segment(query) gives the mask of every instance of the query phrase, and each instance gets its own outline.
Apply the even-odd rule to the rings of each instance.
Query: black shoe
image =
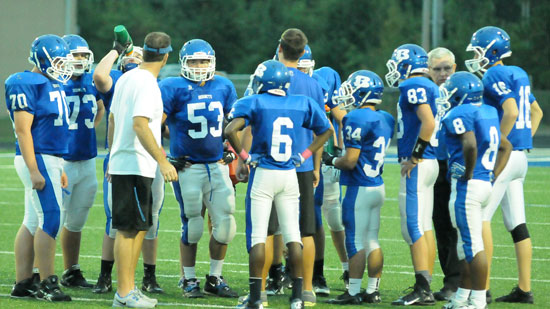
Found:
[[[492,295],[490,290],[487,290],[486,293],[486,303],[488,304],[492,303],[493,300]]]
[[[496,302],[520,303],[527,303],[532,304],[534,303],[534,299],[532,291],[526,292],[522,290],[517,286],[513,288],[511,292],[507,295],[502,296],[495,299]]]
[[[436,304],[432,291],[422,289],[419,285],[415,284],[411,292],[404,296],[403,296],[396,300],[392,302],[392,305],[399,306],[420,305],[427,306]]]
[[[31,277],[32,283],[36,285],[38,285],[39,284],[41,280],[40,279],[40,274],[38,273],[33,273]]]
[[[164,291],[159,285],[156,280],[156,276],[154,274],[152,275],[147,275],[143,277],[142,281],[142,285],[141,289],[142,291],[151,293],[160,294],[164,293]]]
[[[339,278],[344,281],[345,285],[345,288],[348,289],[349,289],[349,271],[348,270],[344,271],[341,277]]]
[[[10,294],[11,298],[34,298],[37,292],[38,288],[38,286],[33,282],[33,278],[32,277],[23,280],[18,283],[14,284],[14,285]]]
[[[113,291],[112,290],[112,283],[111,276],[109,273],[108,275],[104,274],[100,274],[98,278],[97,282],[92,289],[92,292],[97,294],[101,294],[105,293]]]
[[[206,275],[206,282],[204,288],[205,293],[221,297],[228,298],[238,298],[238,294],[229,287],[223,278],[223,276],[218,277],[214,276]]]
[[[61,284],[66,287],[90,288],[94,287],[93,286],[92,284],[88,283],[84,277],[83,278],[82,272],[79,267],[78,265],[73,265],[68,269],[63,272],[61,280]]]
[[[282,280],[279,278],[268,278],[266,282],[266,288],[265,288],[267,295],[283,295],[284,293],[283,285],[282,284]]]
[[[204,296],[200,289],[200,282],[198,279],[194,278],[192,279],[184,279],[183,288],[182,287],[183,293],[183,295],[188,298],[203,298]]]
[[[328,297],[330,293],[330,289],[327,285],[326,280],[324,276],[315,276],[312,281],[313,287],[313,291],[317,294],[315,295]]]
[[[443,287],[440,291],[433,293],[435,300],[440,301],[448,301],[453,297],[456,292],[453,292],[451,289]]]
[[[37,292],[35,297],[42,299],[54,302],[61,301],[71,301],[71,297],[62,292],[59,286],[58,282],[58,278],[55,274],[46,279],[41,281]]]
[[[361,304],[362,300],[361,293],[359,293],[355,295],[354,296],[350,295],[348,291],[346,291],[342,294],[340,295],[335,299],[328,300],[327,303],[332,304],[336,304],[341,305],[350,304],[357,305]]]
[[[381,301],[381,299],[379,291],[375,291],[375,292],[369,294],[365,291],[361,296],[363,304],[364,303],[380,303]]]

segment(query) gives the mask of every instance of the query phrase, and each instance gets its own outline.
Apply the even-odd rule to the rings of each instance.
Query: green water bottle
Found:
[[[125,55],[128,56],[133,52],[133,42],[127,30],[124,25],[118,25],[114,27],[114,29],[115,41],[119,42],[122,46],[126,46],[129,42],[129,44],[125,51]]]

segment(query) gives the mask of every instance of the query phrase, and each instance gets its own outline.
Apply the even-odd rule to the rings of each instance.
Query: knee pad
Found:
[[[525,223],[522,223],[515,227],[511,232],[511,233],[514,243],[517,243],[531,237],[530,236],[527,227]]]
[[[334,232],[344,231],[344,226],[342,222],[342,209],[340,204],[338,200],[326,200],[322,208],[323,214],[330,230]]]
[[[378,237],[378,230],[369,230],[366,235],[365,239],[364,240],[364,246],[366,250],[366,256],[368,259],[369,254],[373,251],[379,248],[380,248]]]
[[[75,205],[66,211],[66,218],[64,226],[68,231],[73,232],[81,232],[87,220],[90,209],[93,205],[85,205],[79,204]]]
[[[236,231],[236,225],[235,220],[233,215],[230,215],[225,218],[221,220],[217,226],[214,226],[212,230],[212,235],[216,241],[223,244],[227,244],[232,241],[235,235]]]
[[[187,219],[184,223],[182,229],[182,242],[187,245],[191,244],[195,244],[199,241],[202,236],[203,230],[203,225],[204,219],[200,215],[199,211],[198,215]]]
[[[147,232],[145,236],[145,239],[150,240],[156,239],[158,235],[159,219],[158,213],[152,215],[152,225]]]

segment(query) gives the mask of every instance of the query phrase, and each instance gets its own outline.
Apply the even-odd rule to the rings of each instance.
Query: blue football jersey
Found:
[[[31,132],[33,139],[34,150],[36,154],[42,154],[63,155],[68,152],[68,109],[62,84],[47,78],[41,74],[25,71],[26,72],[16,73],[8,77],[5,83],[5,99],[10,116],[13,122],[14,116],[14,112],[21,111],[26,111],[34,116],[31,128]],[[21,154],[18,142],[16,141],[16,155]]]
[[[416,114],[417,109],[420,104],[429,104],[435,117],[437,109],[436,110],[435,100],[439,95],[439,87],[429,79],[425,77],[413,77],[404,81],[399,84],[400,95],[397,107],[398,121],[398,130],[397,134],[398,144],[398,157],[403,158],[410,158],[412,153],[413,148],[417,140],[420,131],[421,123]],[[424,159],[435,159],[435,152],[433,146],[438,127],[437,126],[430,141],[430,145],[427,147],[423,155]]]
[[[107,139],[109,120],[108,122],[110,111],[110,107],[112,100],[114,92],[115,86],[119,78],[122,76],[123,72],[119,70],[111,70],[110,72],[110,76],[112,79],[112,84],[111,89],[110,89],[105,93],[103,93],[99,92],[99,96],[103,102],[105,110],[104,118],[106,119],[106,123],[105,144],[105,148],[108,148],[108,139]]]
[[[476,137],[477,149],[477,158],[472,179],[477,179],[487,181],[491,181],[491,174],[494,168],[500,140],[500,123],[496,109],[490,106],[483,104],[463,104],[452,109],[443,119],[443,128],[446,139],[446,143],[449,154],[449,174],[452,170],[453,164],[458,164],[464,167],[464,157],[462,149],[462,145],[459,135],[469,131],[473,131]]]
[[[316,102],[320,112],[324,115],[324,97],[322,89],[318,83],[311,77],[295,68],[288,68],[292,76],[291,77],[290,86],[288,92],[289,95],[304,95],[311,98]],[[309,146],[313,139],[313,132],[310,130],[301,127],[296,129],[296,134],[295,145],[299,148],[297,152],[302,152]],[[312,171],[314,168],[313,163],[313,159],[309,158],[301,166],[296,169],[297,172],[301,172]]]
[[[443,125],[442,120],[446,114],[438,112],[435,117],[436,134],[436,138],[431,140],[431,143],[434,148],[435,157],[439,160],[448,160],[448,153],[447,148],[445,142],[445,136],[442,131],[442,127]]]
[[[512,144],[514,150],[532,149],[532,144],[530,110],[530,104],[536,100],[531,92],[529,78],[524,70],[516,66],[508,66],[500,65],[492,67],[486,71],[482,79],[484,86],[484,93],[483,97],[484,103],[492,106],[496,108],[500,119],[502,119],[503,114],[502,103],[510,98],[514,98],[518,107],[518,117],[515,124],[507,137]]]
[[[167,116],[166,122],[170,132],[170,152],[172,156],[188,156],[190,161],[199,162],[215,162],[222,158],[223,150],[223,140],[222,136],[224,116],[229,113],[237,97],[235,88],[230,80],[221,76],[215,76],[213,80],[207,81],[203,87],[182,77],[170,77],[163,80],[159,84],[164,105],[164,112]]]
[[[344,143],[346,148],[355,148],[360,149],[360,154],[356,165],[353,170],[341,170],[340,184],[350,186],[378,186],[383,184],[382,174],[385,152],[391,140],[393,133],[394,121],[392,116],[384,112],[371,110],[370,108],[361,108],[350,111],[343,119]]]
[[[98,109],[97,102],[100,98],[99,93],[93,84],[92,73],[85,73],[76,79],[70,79],[64,87],[66,96],[66,100],[69,108],[69,153],[63,157],[66,160],[76,161],[79,160],[87,160],[97,156],[97,144],[94,123]]]
[[[313,79],[317,81],[322,90],[323,94],[324,102],[325,106],[328,102],[328,100],[330,89],[328,84],[320,75],[313,72],[312,77]]]
[[[286,170],[295,168],[291,156],[303,151],[302,146],[296,143],[298,133],[301,129],[314,131],[317,136],[329,129],[330,125],[323,111],[318,108],[318,103],[308,97],[300,95],[280,96],[265,93],[245,97],[236,102],[231,113],[231,118],[244,118],[247,125],[251,125],[253,139],[250,153],[260,155],[257,166],[268,169]]]
[[[333,69],[329,67],[325,66],[318,69],[314,70],[314,75],[318,75],[319,77],[323,78],[326,83],[328,87],[327,95],[325,104],[331,109],[338,106],[332,102],[332,97],[337,94],[339,89],[341,85],[341,79],[338,73]]]

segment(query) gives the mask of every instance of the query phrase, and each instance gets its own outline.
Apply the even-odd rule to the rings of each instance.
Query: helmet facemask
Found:
[[[387,84],[391,87],[397,87],[399,79],[401,78],[401,75],[397,68],[398,64],[392,59],[389,59],[386,64],[387,67],[389,72],[385,75],[385,77]]]
[[[474,73],[482,74],[486,71],[489,64],[490,64],[490,60],[486,56],[487,50],[495,43],[494,39],[486,48],[484,48],[477,46],[473,46],[469,44],[466,51],[474,52],[474,58],[465,61],[465,64],[469,72]]]
[[[85,47],[78,47],[77,49],[71,50],[71,54],[73,58],[72,63],[74,69],[73,76],[80,76],[86,72],[90,72],[94,61],[94,57],[92,51]],[[86,54],[85,59],[76,59],[75,54]]]
[[[74,68],[72,64],[73,58],[70,53],[63,57],[56,56],[52,59],[44,46],[43,51],[48,61],[42,65],[36,54],[34,56],[34,63],[40,70],[42,72],[52,79],[56,80],[64,84],[71,78],[74,71]],[[46,65],[46,69],[44,71],[44,65]]]
[[[203,52],[197,52],[192,55],[187,55],[180,59],[181,65],[181,72],[182,76],[192,81],[196,82],[200,82],[207,81],[213,78],[215,73],[216,63],[215,56],[209,55]],[[189,66],[189,60],[209,60],[209,63],[207,67],[203,67]]]
[[[315,62],[314,60],[306,59],[301,59],[303,60],[299,60],[298,63],[297,68],[301,71],[311,76],[313,75],[313,71],[315,66]]]

